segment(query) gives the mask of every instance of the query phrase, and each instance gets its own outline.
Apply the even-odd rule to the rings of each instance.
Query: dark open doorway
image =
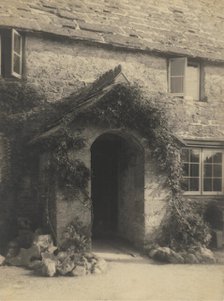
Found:
[[[92,230],[93,238],[100,238],[108,239],[120,237],[135,243],[143,238],[144,230],[144,157],[142,149],[132,141],[114,133],[108,133],[102,135],[96,139],[91,148],[91,165],[92,171],[91,192],[93,211],[93,225]]]
[[[118,201],[118,186],[119,164],[119,152],[121,147],[121,143],[120,139],[114,139],[114,137],[108,136],[106,138],[97,140],[92,147],[92,190],[93,212],[94,217],[93,220],[93,236],[97,238],[108,237],[113,236],[117,233]]]

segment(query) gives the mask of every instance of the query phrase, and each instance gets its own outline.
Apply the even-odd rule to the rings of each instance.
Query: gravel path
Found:
[[[224,301],[224,265],[163,265],[157,264],[141,256],[135,252],[110,247],[108,248],[96,248],[96,253],[104,257],[108,262],[108,270],[105,274],[99,275],[90,275],[85,277],[75,278],[64,277],[48,278],[33,276],[31,272],[22,268],[10,267],[0,267],[0,301],[29,300],[29,301],[56,300],[150,300],[178,301],[185,300],[193,301],[208,300],[213,301],[217,300]]]

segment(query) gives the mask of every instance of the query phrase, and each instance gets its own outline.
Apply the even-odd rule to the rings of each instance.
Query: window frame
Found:
[[[186,70],[187,58],[185,57],[177,57],[173,58],[170,58],[169,61],[169,74],[168,79],[169,89],[169,93],[170,93],[175,96],[184,96],[185,92],[185,88],[186,74]],[[184,60],[184,68],[183,85],[183,92],[179,93],[171,92],[171,78],[174,77],[181,77],[179,76],[171,76],[171,63],[172,61],[176,61],[179,60]]]
[[[20,79],[22,78],[22,70],[23,52],[23,45],[22,35],[14,29],[12,29],[11,38],[11,75]],[[14,69],[14,55],[18,56],[19,58],[19,69],[20,73],[15,72]],[[19,53],[15,51],[15,43],[14,38],[16,34],[20,39],[20,46]]]
[[[202,186],[202,195],[224,195],[224,150],[222,149],[213,149],[213,151],[217,152],[221,152],[222,154],[222,166],[221,171],[222,169],[222,175],[221,180],[222,190],[220,191],[205,191],[204,188],[204,176],[203,177],[201,180]],[[205,164],[203,163],[204,161],[204,154],[203,150],[206,151],[208,151],[208,149],[204,148],[202,148],[201,163],[202,161],[201,171],[202,169],[202,175],[205,175],[204,174]],[[211,165],[213,166],[213,162]],[[210,178],[213,179],[213,177]]]
[[[191,65],[196,66],[198,70],[198,99],[194,99],[192,100],[200,101],[202,92],[201,93],[202,85],[202,74],[201,76],[202,70],[202,66],[201,62],[189,59],[186,57],[173,57],[168,59],[168,89],[169,93],[173,95],[173,96],[182,97],[192,97],[189,95],[187,95],[186,86],[186,77],[188,64]],[[183,92],[181,93],[176,93],[171,91],[171,78],[175,76],[171,76],[171,62],[176,60],[184,60],[185,62],[184,72],[183,87]]]
[[[224,149],[220,148],[199,147],[186,146],[181,149],[195,150],[199,150],[199,190],[197,191],[184,191],[184,195],[206,196],[223,196],[224,194]],[[220,152],[222,153],[222,175],[221,180],[222,190],[220,191],[205,191],[204,188],[204,170],[205,166],[204,161],[204,155],[205,151],[207,151]],[[182,161],[182,164],[184,164],[184,161]],[[190,164],[190,161],[187,163]],[[185,178],[183,175],[183,179]]]
[[[184,191],[184,194],[187,195],[201,195],[201,186],[202,180],[201,182],[202,177],[201,170],[201,150],[200,148],[184,147],[181,149],[195,150],[199,150],[199,178],[198,176],[199,180],[199,190],[197,191]],[[186,162],[181,160],[182,166],[185,163],[191,164],[191,162],[190,161]],[[183,178],[184,180],[184,175]],[[189,176],[188,178],[190,178]]]

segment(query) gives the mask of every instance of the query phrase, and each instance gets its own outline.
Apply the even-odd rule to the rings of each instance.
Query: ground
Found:
[[[213,301],[217,300],[224,301],[224,265],[184,265],[158,264],[152,261],[129,248],[117,244],[109,245],[95,244],[94,249],[95,253],[105,258],[108,262],[108,269],[106,273],[99,275],[91,275],[79,278],[69,277],[48,278],[33,276],[31,272],[22,268],[10,267],[0,267],[0,301],[14,301],[19,300],[23,301],[62,300],[141,300],[166,301],[170,300],[175,301],[187,300],[192,301],[202,301],[206,300]]]

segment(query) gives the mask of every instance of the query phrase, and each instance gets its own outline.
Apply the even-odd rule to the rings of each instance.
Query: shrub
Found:
[[[61,249],[64,250],[70,250],[78,253],[79,252],[83,252],[88,251],[88,249],[90,245],[90,237],[89,232],[90,234],[90,229],[82,224],[78,219],[75,219],[74,221],[67,225],[64,232],[63,233],[62,238]]]

